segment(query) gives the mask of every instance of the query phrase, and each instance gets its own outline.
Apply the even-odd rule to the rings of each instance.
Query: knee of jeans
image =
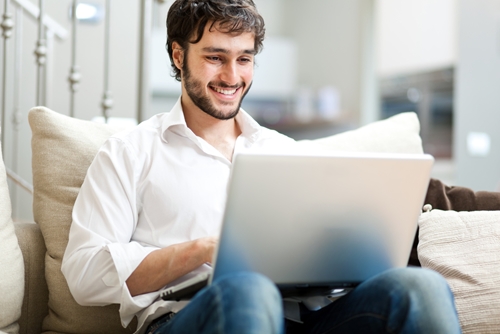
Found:
[[[420,284],[424,287],[434,286],[436,287],[447,288],[448,286],[447,282],[443,276],[437,272],[429,269],[423,268],[409,268],[414,279],[416,284]]]
[[[268,278],[260,274],[252,272],[241,272],[224,276],[219,279],[215,283],[221,286],[221,288],[225,295],[228,295],[237,300],[245,300],[246,303],[253,301],[261,305],[268,305],[271,307],[282,307],[281,296],[275,284]]]
[[[451,291],[446,280],[438,273],[432,270],[423,268],[406,268],[399,272],[398,279],[399,283],[403,285],[410,291],[417,291],[420,293],[432,294],[435,297],[440,294],[447,295],[451,294]]]
[[[230,274],[215,280],[213,290],[217,292],[217,299],[219,300],[220,310],[224,315],[222,318],[227,320],[224,326],[227,333],[281,333],[283,328],[283,306],[280,293],[275,284],[270,280],[264,276],[253,272],[239,272],[241,273]]]
[[[454,328],[457,320],[453,299],[453,295],[445,279],[438,272],[423,268],[403,268],[390,271],[384,286],[393,286],[389,291],[391,311],[389,321],[390,328],[399,328],[402,326],[410,326],[421,329],[417,332],[428,333],[447,333],[451,331],[441,329],[443,328]],[[443,327],[440,323],[445,323],[450,324]],[[421,330],[426,327],[429,330]]]

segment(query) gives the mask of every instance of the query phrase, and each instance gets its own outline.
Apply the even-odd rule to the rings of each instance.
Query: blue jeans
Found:
[[[418,268],[401,268],[385,272],[364,282],[348,294],[335,302],[317,311],[309,311],[304,308],[302,314],[303,324],[283,320],[283,313],[280,295],[274,284],[263,276],[253,273],[242,273],[231,275],[216,281],[210,286],[199,292],[186,307],[174,316],[168,316],[158,322],[154,334],[204,333],[318,333],[461,333],[452,293],[445,280],[438,274],[429,270]]]

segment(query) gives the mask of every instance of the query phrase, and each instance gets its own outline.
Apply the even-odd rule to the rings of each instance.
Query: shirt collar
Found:
[[[182,127],[187,128],[187,126],[184,115],[182,110],[181,99],[179,98],[172,109],[167,114],[166,112],[163,118],[161,130],[162,134],[166,132],[169,128],[178,126]]]
[[[165,131],[171,131],[184,136],[188,136],[192,132],[187,126],[182,107],[180,96],[176,103],[169,113],[166,113],[163,119],[162,124],[161,131],[163,139],[165,139]],[[242,136],[244,137],[252,143],[256,141],[261,130],[261,126],[246,112],[241,107],[237,117],[236,115],[236,120],[242,132]]]

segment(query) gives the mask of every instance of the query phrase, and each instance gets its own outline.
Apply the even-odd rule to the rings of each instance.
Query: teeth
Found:
[[[212,87],[214,90],[215,91],[222,94],[227,95],[233,95],[236,91],[237,89],[228,90],[220,89],[222,88]]]

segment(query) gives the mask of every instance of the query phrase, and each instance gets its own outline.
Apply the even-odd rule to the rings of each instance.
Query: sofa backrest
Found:
[[[16,233],[23,257],[25,270],[24,272],[25,288],[25,292],[22,305],[21,316],[19,319],[19,334],[26,334],[41,333],[43,320],[48,313],[48,290],[45,278],[45,263],[46,247],[39,226],[33,222],[19,222],[14,222]]]

